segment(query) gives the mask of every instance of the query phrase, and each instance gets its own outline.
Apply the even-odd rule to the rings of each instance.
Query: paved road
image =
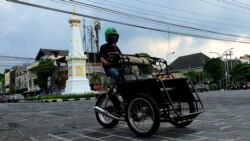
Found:
[[[186,128],[176,128],[168,123],[161,123],[161,126],[156,134],[150,138],[145,139],[136,137],[128,128],[125,122],[120,122],[116,128],[107,130],[102,128],[96,121],[92,108],[94,105],[96,100],[76,101],[72,102],[50,103],[0,103],[0,141],[58,141],[95,141],[100,140],[115,141],[120,140],[124,141],[129,140],[145,140],[160,141],[164,140],[171,141],[250,141],[250,91],[227,91],[225,92],[215,92],[201,93],[199,94],[203,101],[205,106],[205,113],[201,114],[191,125]]]

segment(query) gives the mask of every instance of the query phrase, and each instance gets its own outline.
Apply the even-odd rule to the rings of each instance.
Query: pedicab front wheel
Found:
[[[120,107],[119,102],[119,100],[112,96],[111,95],[108,99],[107,96],[107,94],[101,94],[96,103],[96,107],[97,106],[109,112],[110,114],[117,115],[117,108]],[[118,124],[119,120],[112,118],[106,116],[100,113],[96,112],[95,111],[96,118],[99,124],[103,126],[105,128],[112,128]]]
[[[135,96],[131,98],[128,104],[126,111],[126,120],[129,127],[137,136],[144,137],[149,137],[153,135],[158,129],[160,125],[160,116],[159,107],[155,100],[150,96],[146,94],[136,94]]]

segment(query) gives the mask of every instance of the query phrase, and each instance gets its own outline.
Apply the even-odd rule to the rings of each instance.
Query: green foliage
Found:
[[[5,69],[4,73],[8,73],[10,70],[11,69]]]
[[[219,85],[218,84],[212,83],[213,84],[209,84],[209,90],[220,90],[221,89]]]
[[[0,72],[0,91],[3,91],[4,83],[4,74],[1,74]]]
[[[225,71],[224,67],[224,63],[221,59],[220,61],[220,58],[213,58],[207,61],[206,62],[203,67],[204,67],[204,71],[210,75],[208,76],[212,76],[211,77],[213,81],[213,82],[218,83],[218,82],[224,75]]]
[[[188,72],[184,74],[184,75],[192,81],[192,83],[196,84],[196,75],[195,71],[188,71]]]
[[[84,98],[88,99],[89,98],[98,96],[100,94],[89,93],[85,93],[87,94],[74,94],[58,95],[48,95],[36,97],[29,97],[24,100],[26,100],[30,101],[37,100],[42,100],[57,99],[77,99]]]
[[[90,75],[89,82],[90,80],[90,84],[97,84],[102,82],[102,75],[99,73],[91,73]]]
[[[250,81],[250,64],[244,63],[238,63],[234,65],[233,66],[232,71],[230,73],[232,76],[233,80],[242,84],[243,83],[246,81]]]
[[[37,82],[40,88],[45,89],[46,91],[47,87],[47,81],[48,77],[52,75],[52,74],[56,69],[57,68],[54,64],[53,60],[48,59],[46,60],[42,60],[37,67],[34,68],[34,70],[37,76]]]
[[[4,74],[1,74],[0,72],[0,82],[2,82],[3,84],[4,78]]]

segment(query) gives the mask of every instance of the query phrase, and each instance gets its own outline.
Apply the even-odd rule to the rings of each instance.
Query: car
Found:
[[[246,82],[243,86],[243,89],[250,89],[250,82]]]
[[[14,99],[14,102],[18,102],[19,100],[23,100],[24,98],[25,97],[21,94],[15,94],[13,95]]]
[[[208,85],[202,84],[197,84],[195,87],[196,91],[199,92],[208,92],[209,90]]]

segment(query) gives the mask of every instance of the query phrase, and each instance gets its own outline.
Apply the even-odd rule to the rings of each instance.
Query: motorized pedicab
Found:
[[[130,128],[137,136],[144,137],[149,137],[157,131],[160,125],[160,122],[169,122],[177,127],[185,127],[192,123],[195,118],[201,113],[203,112],[203,105],[191,81],[186,78],[174,78],[169,72],[167,63],[164,59],[153,57],[134,55],[127,55],[115,53],[109,53],[109,61],[116,64],[119,68],[120,76],[119,74],[120,81],[114,81],[113,79],[111,86],[106,93],[100,95],[94,108],[97,120],[104,128],[113,128],[121,120],[125,120]],[[154,71],[149,74],[145,74],[145,68]]]

